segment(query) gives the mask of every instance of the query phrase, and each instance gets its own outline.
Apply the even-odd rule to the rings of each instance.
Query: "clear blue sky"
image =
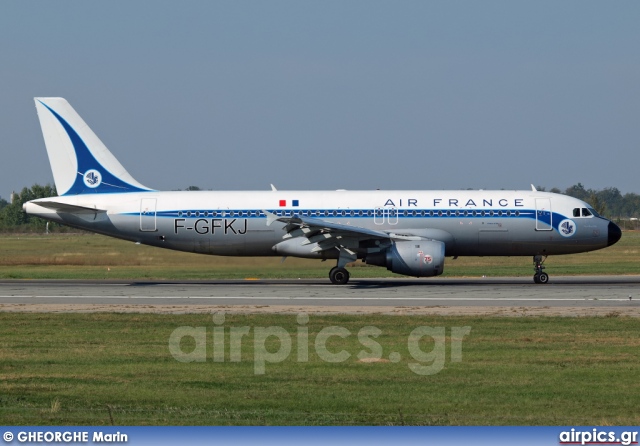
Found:
[[[578,182],[595,189],[614,186],[625,192],[640,192],[640,2],[544,1],[207,1],[153,1],[124,2],[48,1],[5,1],[0,8],[0,79],[3,91],[0,112],[0,196],[7,199],[12,189],[53,181],[32,98],[36,96],[65,96],[138,182],[157,189],[176,189],[194,185],[207,189],[268,189],[271,182],[281,189],[390,189],[529,188],[530,183],[563,189]]]

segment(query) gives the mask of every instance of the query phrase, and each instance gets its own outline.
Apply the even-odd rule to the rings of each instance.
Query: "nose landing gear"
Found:
[[[548,283],[549,277],[547,273],[542,271],[546,268],[542,265],[548,256],[535,255],[533,259],[534,263],[534,269],[535,273],[533,279],[536,284],[544,284]]]

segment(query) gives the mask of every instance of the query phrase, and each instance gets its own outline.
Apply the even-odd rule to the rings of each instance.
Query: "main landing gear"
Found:
[[[340,253],[337,261],[337,265],[330,270],[329,277],[332,284],[341,285],[347,284],[349,280],[350,276],[349,272],[344,268],[348,263],[353,262],[357,260],[357,253],[347,248],[341,246],[339,249]]]
[[[543,272],[544,268],[543,264],[547,257],[547,256],[536,255],[533,259],[534,263],[534,267],[535,273],[533,279],[536,284],[548,284],[549,277],[547,273]]]
[[[348,283],[350,276],[349,272],[345,268],[336,266],[331,269],[329,275],[330,281],[334,284],[344,285],[344,284]]]

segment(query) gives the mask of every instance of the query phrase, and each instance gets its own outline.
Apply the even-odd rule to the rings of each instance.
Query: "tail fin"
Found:
[[[139,192],[151,190],[135,180],[116,159],[64,98],[34,98],[57,190],[59,195],[73,195],[91,193],[112,193]]]

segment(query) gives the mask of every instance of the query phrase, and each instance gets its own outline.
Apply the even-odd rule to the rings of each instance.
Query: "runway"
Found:
[[[0,310],[7,311],[145,311],[155,307],[158,311],[190,312],[213,311],[218,307],[228,311],[266,311],[353,312],[398,312],[452,314],[496,314],[515,310],[532,314],[556,314],[573,315],[614,313],[640,317],[640,276],[600,276],[595,277],[554,277],[547,285],[535,285],[530,278],[426,279],[377,279],[355,280],[344,286],[332,285],[326,280],[229,280],[176,282],[160,281],[0,281]]]

